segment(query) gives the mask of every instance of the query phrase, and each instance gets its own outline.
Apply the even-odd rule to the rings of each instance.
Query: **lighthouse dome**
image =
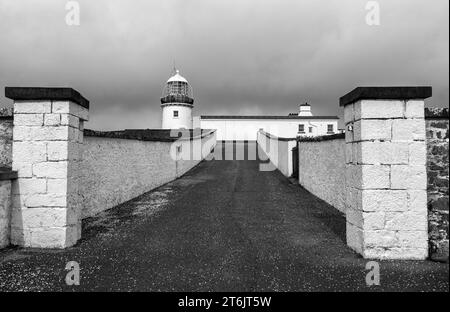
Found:
[[[180,75],[179,70],[176,70],[175,74],[168,79],[165,85],[162,96],[161,100],[161,104],[165,105],[169,103],[181,103],[191,105],[193,105],[194,100],[193,99],[193,93],[192,88],[188,82],[187,79]]]

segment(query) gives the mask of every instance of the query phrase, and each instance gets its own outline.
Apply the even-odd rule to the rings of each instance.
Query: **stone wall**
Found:
[[[296,138],[281,138],[270,134],[263,131],[258,131],[257,137],[257,141],[262,150],[270,160],[273,165],[284,175],[287,177],[291,177],[293,172],[293,167],[292,150],[296,144]]]
[[[12,154],[12,130],[13,124],[12,109],[0,108],[0,167],[11,167],[12,159],[11,160]]]
[[[181,176],[204,159],[215,145],[215,131],[192,140],[167,140],[157,131],[152,131],[149,136],[135,135],[129,132],[116,132],[112,134],[91,133],[86,132],[82,161],[80,168],[81,180],[80,197],[82,208],[82,218],[88,217],[127,201]],[[203,151],[198,157],[193,157],[193,148],[197,144]]]
[[[4,169],[0,168],[0,249],[10,245],[11,212],[11,181],[16,178],[17,178],[17,174],[9,169]]]
[[[428,187],[427,186],[428,202],[429,242],[431,259],[441,261],[448,261],[449,257],[449,238],[448,234],[449,228],[449,133],[449,115],[448,108],[443,109],[426,109],[425,113],[426,119],[427,147],[427,165]]]
[[[314,138],[300,138],[298,143],[299,159],[299,182],[303,187],[316,196],[320,198],[345,214],[345,136],[339,135],[326,136]]]

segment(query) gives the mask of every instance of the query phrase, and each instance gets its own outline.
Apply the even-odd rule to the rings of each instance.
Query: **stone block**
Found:
[[[20,178],[13,182],[12,186],[12,194],[16,195],[33,194],[45,194],[47,191],[47,181],[44,177],[44,179],[30,178]]]
[[[17,171],[18,177],[19,178],[30,178],[33,176],[32,169],[32,164],[22,163],[14,163],[13,161],[12,166],[12,170]]]
[[[427,231],[428,227],[427,212],[425,211],[420,212],[414,211],[408,211],[404,212],[386,212],[386,229],[394,231]]]
[[[24,141],[22,142],[13,142],[13,163],[18,164],[30,164],[47,161],[47,142],[40,142]]]
[[[386,189],[390,188],[390,170],[389,166],[377,165],[358,165],[356,169],[355,178],[354,182],[356,188],[363,189]]]
[[[392,121],[392,141],[411,141],[415,140],[424,141],[426,137],[425,126],[425,121],[422,119],[397,119]]]
[[[47,191],[49,194],[62,195],[66,195],[68,191],[67,183],[67,179],[47,179]]]
[[[41,228],[48,227],[64,227],[70,225],[76,225],[78,222],[78,217],[74,211],[63,208],[31,208],[29,209],[13,209],[12,216],[12,220],[13,224],[17,225],[21,224],[23,229]]]
[[[427,161],[427,147],[425,142],[418,141],[409,143],[409,164],[412,165],[426,165]]]
[[[380,211],[392,211],[390,212],[404,211],[408,210],[407,193],[406,191],[384,190],[361,190],[362,202],[362,210],[367,212]]]
[[[391,140],[392,126],[392,120],[363,119],[355,122],[354,125],[354,141],[360,141],[383,140]]]
[[[345,131],[345,141],[346,143],[350,143],[354,142],[354,131],[350,131],[349,130]]]
[[[346,143],[345,146],[345,156],[346,164],[354,163],[353,162],[353,144],[351,143]]]
[[[88,119],[88,109],[85,108],[73,102],[69,101],[53,101],[52,104],[52,111],[53,113],[66,114],[70,114],[74,116],[79,118],[79,119],[87,121]]]
[[[358,227],[362,228],[364,222],[363,211],[359,210],[356,210],[351,207],[350,206],[347,210],[346,208],[346,221]]]
[[[46,162],[35,164],[33,166],[33,173],[36,177],[49,178],[59,179],[68,177],[68,162],[66,161],[59,161],[57,162]]]
[[[344,120],[345,124],[346,124],[350,123],[354,121],[354,106],[353,104],[349,104],[344,107]]]
[[[415,248],[426,249],[428,246],[428,232],[426,231],[414,231],[410,230],[412,231],[401,231],[397,232],[398,241],[400,246],[405,248]]]
[[[51,142],[48,142],[47,148],[48,156],[48,160],[51,161],[74,160],[80,160],[81,155],[80,154],[80,149],[79,145],[75,142],[61,141],[55,141]]]
[[[364,119],[380,119],[403,118],[404,114],[405,105],[404,101],[398,100],[360,100],[354,104],[354,110],[355,120]]]
[[[77,226],[73,225],[74,226],[60,227],[50,227],[30,229],[27,230],[23,229],[12,229],[13,239],[13,243],[22,246],[26,247],[39,248],[66,248],[74,245],[78,236],[78,231]]]
[[[69,126],[59,126],[57,127],[53,126],[33,127],[19,126],[15,126],[13,132],[13,137],[14,141],[42,141],[63,140],[67,140],[68,136],[68,132]]]
[[[391,230],[364,230],[364,249],[377,248],[381,247],[384,248],[389,248],[395,246],[400,246],[395,231]]]
[[[408,118],[424,118],[424,101],[422,100],[410,100],[406,101],[405,113],[405,117]]]
[[[425,166],[417,165],[391,165],[391,185],[392,189],[398,189],[421,190],[426,190],[427,186],[427,179],[426,170]]]
[[[47,194],[34,194],[26,197],[24,203],[25,201],[25,206],[29,208],[48,207],[65,207],[67,204],[67,196],[65,195]]]
[[[425,260],[428,256],[428,248],[405,248],[401,247],[389,248],[378,247],[376,248],[368,248],[364,250],[363,257],[367,259],[390,260]]]
[[[378,211],[374,212],[365,212],[365,210],[362,214],[363,218],[363,223],[362,228],[363,226],[364,231],[379,230],[383,230],[385,226],[385,213],[383,212]]]
[[[14,106],[14,114],[37,114],[50,113],[51,111],[51,102],[49,101],[15,101]]]
[[[346,235],[347,245],[352,249],[358,253],[362,254],[363,250],[363,232],[361,228],[352,224],[348,222],[346,224]]]
[[[79,118],[73,115],[69,114],[61,114],[61,124],[76,128],[79,128],[80,122],[79,123]]]
[[[407,142],[398,142],[394,143],[388,142],[361,142],[359,146],[360,146],[360,152],[357,160],[359,164],[364,164],[371,165],[369,164],[378,165],[403,164],[407,165],[409,162],[409,146]]]
[[[427,191],[425,190],[408,190],[407,193],[407,198],[408,210],[413,211],[422,212],[427,211]],[[448,210],[448,206],[447,204],[447,208]]]
[[[47,126],[57,126],[62,124],[61,121],[61,114],[45,114],[44,117],[44,125]]]
[[[44,122],[44,114],[14,114],[14,120],[13,122],[14,126],[42,126]]]

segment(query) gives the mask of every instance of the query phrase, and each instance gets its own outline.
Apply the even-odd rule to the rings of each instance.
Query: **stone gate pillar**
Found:
[[[424,259],[428,256],[426,151],[424,109],[424,100],[432,95],[432,87],[359,87],[341,98],[340,105],[344,107],[344,118],[346,126],[346,204],[347,244],[366,259]]]
[[[78,190],[78,175],[82,149],[84,121],[88,120],[89,101],[72,88],[26,88],[6,87],[5,92],[6,97],[14,100],[14,119],[12,153],[12,168],[18,172],[18,179],[13,182],[12,189],[13,197],[12,201],[11,244],[29,247],[56,248],[62,248],[74,245],[81,236],[80,202]]]

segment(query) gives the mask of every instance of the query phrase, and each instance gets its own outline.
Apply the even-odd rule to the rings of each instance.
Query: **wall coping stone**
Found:
[[[84,136],[89,137],[102,137],[107,138],[126,139],[131,140],[150,141],[169,142],[173,142],[179,140],[183,140],[181,132],[178,137],[174,137],[169,134],[173,130],[167,129],[129,129],[114,131],[100,131],[85,129],[84,132]],[[215,132],[217,130],[203,129],[201,131],[201,135],[194,136],[194,133],[192,129],[189,130],[190,133],[189,140],[192,140],[206,137]],[[186,131],[186,129],[182,129],[179,131]]]
[[[8,180],[17,179],[18,176],[17,171],[13,171],[9,168],[4,167],[0,167],[0,181]]]
[[[425,108],[425,118],[428,119],[449,119],[449,108]]]
[[[338,133],[336,134],[330,135],[326,135],[313,137],[309,137],[303,136],[297,137],[297,142],[317,142],[328,141],[332,140],[345,139],[345,133]]]
[[[77,91],[71,88],[57,88],[35,87],[5,87],[5,96],[13,100],[42,100],[65,101],[71,101],[85,108],[89,109],[89,101],[85,98]]]
[[[345,106],[351,104],[360,100],[394,100],[417,99],[424,99],[428,98],[432,96],[432,87],[428,86],[418,86],[416,87],[358,87],[353,90],[340,98],[340,106]]]
[[[259,132],[267,137],[267,138],[276,140],[281,141],[294,141],[298,138],[293,137],[293,138],[278,137],[267,132],[260,130]]]

